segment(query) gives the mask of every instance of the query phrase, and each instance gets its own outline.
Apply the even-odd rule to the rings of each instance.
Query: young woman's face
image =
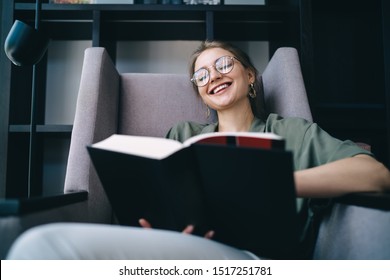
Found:
[[[234,67],[229,73],[223,74],[217,71],[214,66],[216,61],[220,58],[226,56],[233,57],[233,54],[226,50],[219,48],[213,48],[207,50],[200,54],[195,63],[195,72],[203,67],[209,70],[209,80],[207,84],[203,86],[198,86],[198,91],[204,102],[210,107],[218,111],[219,110],[227,109],[242,103],[243,102],[249,102],[247,97],[249,89],[249,85],[255,81],[254,76],[252,72],[244,68],[242,64],[237,59],[233,59]]]

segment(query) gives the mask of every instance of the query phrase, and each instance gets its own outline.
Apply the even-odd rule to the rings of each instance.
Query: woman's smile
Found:
[[[232,83],[233,82],[226,82],[215,86],[210,89],[212,90],[209,90],[208,94],[210,95],[219,94],[223,93],[225,90],[226,89],[230,87]]]

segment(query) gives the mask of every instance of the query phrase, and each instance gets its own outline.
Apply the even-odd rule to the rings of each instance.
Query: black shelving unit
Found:
[[[389,56],[389,46],[384,45],[390,35],[387,20],[383,13],[389,13],[388,1],[343,0],[343,1],[329,0],[331,1],[311,1],[313,64],[311,78],[313,85],[311,97],[313,113],[317,122],[330,133],[341,139],[349,139],[370,144],[374,153],[378,158],[389,166],[390,151],[389,124],[389,89],[385,87],[389,82],[390,77],[384,70],[389,67],[389,62],[384,59]]]
[[[269,41],[270,56],[279,46],[290,46],[299,49],[301,44],[300,27],[300,13],[298,0],[281,0],[277,1],[268,1],[267,5],[250,6],[210,5],[167,5],[79,4],[53,4],[43,1],[42,6],[40,28],[53,40],[91,40],[93,46],[104,46],[115,61],[116,55],[116,42],[138,40],[193,40],[216,39],[235,41]],[[45,148],[45,139],[56,137],[70,139],[72,125],[44,125],[45,99],[47,94],[45,86],[46,76],[47,56],[37,65],[38,85],[36,131],[30,131],[31,71],[29,67],[13,67],[2,52],[0,56],[1,70],[0,101],[2,108],[1,113],[0,168],[0,197],[11,198],[20,198],[27,197],[28,157],[28,145],[29,133],[35,133],[37,139],[36,176],[30,196],[40,196],[42,192],[43,155]],[[16,0],[2,2],[1,40],[3,45],[5,37],[16,18],[33,25],[35,14],[35,0]]]

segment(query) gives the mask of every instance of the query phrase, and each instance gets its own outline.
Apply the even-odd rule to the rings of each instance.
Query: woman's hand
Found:
[[[152,229],[152,225],[145,219],[141,218],[140,220],[139,218],[139,223],[141,226],[142,227],[148,229]],[[192,234],[195,228],[193,225],[190,225],[186,226],[182,232],[182,233],[187,234]],[[214,231],[208,231],[204,236],[204,238],[208,239],[212,239],[212,238],[214,235]]]

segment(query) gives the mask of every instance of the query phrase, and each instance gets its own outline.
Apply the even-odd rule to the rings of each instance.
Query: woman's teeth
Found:
[[[212,93],[214,94],[228,87],[230,85],[226,84],[223,84],[214,89]]]

